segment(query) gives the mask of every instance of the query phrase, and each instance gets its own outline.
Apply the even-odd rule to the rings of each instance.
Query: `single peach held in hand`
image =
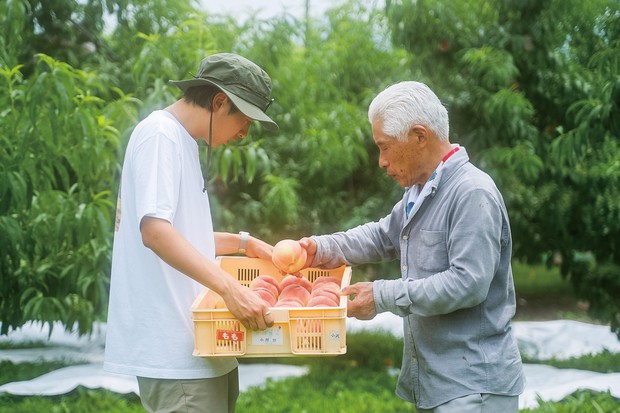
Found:
[[[307,259],[307,252],[297,241],[286,239],[280,241],[274,246],[272,258],[273,264],[280,270],[288,274],[292,274],[301,270],[304,266]]]

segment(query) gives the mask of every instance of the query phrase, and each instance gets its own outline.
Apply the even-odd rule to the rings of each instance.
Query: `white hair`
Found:
[[[439,140],[448,142],[449,138],[449,120],[447,111],[433,91],[425,84],[413,81],[403,81],[387,88],[377,95],[370,104],[368,111],[368,118],[371,123],[379,119],[383,120],[383,133],[400,141],[406,141],[411,127],[417,124],[423,125],[436,134]]]

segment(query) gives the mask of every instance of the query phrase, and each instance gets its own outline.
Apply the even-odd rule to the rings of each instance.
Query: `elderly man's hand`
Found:
[[[308,237],[304,237],[299,240],[299,242],[306,251],[307,255],[307,259],[304,268],[310,267],[314,260],[317,250],[317,245],[315,241]]]
[[[362,320],[369,320],[374,318],[377,314],[373,294],[373,282],[361,282],[342,288],[342,295],[352,296],[348,303],[347,316],[356,318]]]

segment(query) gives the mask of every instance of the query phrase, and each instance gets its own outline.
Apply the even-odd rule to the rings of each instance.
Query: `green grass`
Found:
[[[517,299],[517,309],[515,321],[534,321],[564,319],[596,323],[600,322],[587,313],[587,304],[579,302],[576,298],[571,283],[562,278],[557,267],[550,268],[544,265],[528,265],[518,262],[513,262],[513,274]]]
[[[8,395],[4,395],[0,396],[0,413],[31,413],[35,412],[58,413],[145,413],[137,395],[131,393],[127,395],[123,395],[100,389],[96,390],[92,390],[81,387],[70,393],[59,396],[35,396],[23,397]]]
[[[526,409],[520,410],[520,413],[620,413],[620,400],[613,397],[607,392],[601,393],[586,391],[578,391],[559,402],[548,402],[539,400],[539,404],[537,408],[533,409]]]
[[[45,362],[47,361],[35,362],[25,362],[16,364],[6,360],[4,361],[0,361],[0,385],[11,382],[28,380],[67,366],[66,362],[59,361]]]
[[[612,353],[605,349],[605,350],[598,354],[594,355],[586,355],[579,357],[574,357],[564,360],[558,360],[554,359],[542,361],[534,359],[529,359],[523,356],[523,362],[533,364],[543,364],[552,366],[557,368],[585,370],[603,373],[616,373],[620,372],[620,353]]]
[[[569,282],[562,278],[557,267],[548,267],[545,265],[528,265],[514,260],[512,264],[515,287],[518,294],[529,297],[544,296],[549,297],[549,295],[558,296],[573,296],[572,287]]]
[[[396,378],[388,373],[386,369],[379,371],[359,367],[344,369],[335,369],[325,366],[313,368],[311,373],[305,376],[274,382],[268,382],[264,387],[251,389],[240,396],[238,403],[238,411],[246,413],[279,413],[348,412],[372,413],[381,412],[409,412],[413,410],[411,405],[395,396],[394,392]]]
[[[7,349],[25,349],[40,348],[44,348],[48,346],[45,342],[41,341],[28,341],[16,343],[9,341],[0,342],[0,350]]]

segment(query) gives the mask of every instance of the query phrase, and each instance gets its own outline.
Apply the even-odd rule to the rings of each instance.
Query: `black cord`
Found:
[[[213,110],[211,110],[210,115],[209,136],[209,141],[207,151],[206,177],[203,189],[203,193],[205,193],[207,189],[208,180],[209,178],[210,164],[212,152],[212,128]]]

